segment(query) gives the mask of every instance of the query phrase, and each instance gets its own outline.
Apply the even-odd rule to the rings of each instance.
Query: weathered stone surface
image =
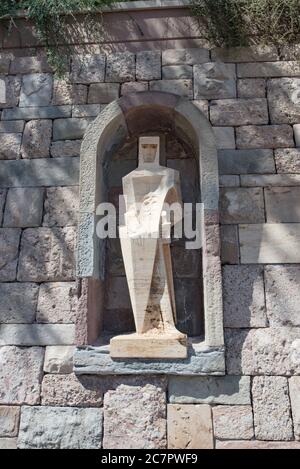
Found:
[[[211,99],[234,98],[236,97],[235,68],[234,64],[225,64],[218,62],[211,62],[194,66],[194,99]]]
[[[78,104],[84,104],[87,102],[87,98],[88,86],[81,84],[73,84],[66,80],[60,79],[54,79],[53,85],[53,89],[52,104],[59,106],[59,105]]]
[[[161,54],[159,50],[153,50],[151,51],[141,51],[136,54],[136,76],[137,80],[148,80],[161,79]]]
[[[72,108],[72,117],[79,117],[77,118],[84,117],[96,117],[101,111],[101,105],[99,104],[83,104],[81,105],[74,105]]]
[[[53,79],[51,74],[40,74],[35,74],[23,75],[22,82],[20,97],[20,107],[33,106],[47,106],[51,103],[52,93]]]
[[[55,374],[53,375],[47,375],[43,378],[41,394],[42,405],[57,406],[88,407],[99,407],[102,405],[103,397],[103,381],[98,377],[84,376],[79,378],[72,374]]]
[[[241,256],[241,263],[249,264],[266,263],[296,263],[300,262],[300,223],[292,223],[276,224],[268,223],[266,224],[240,225],[239,228],[240,250]]]
[[[213,449],[214,445],[213,438],[211,407],[205,404],[201,405],[190,405],[168,404],[167,409],[168,449],[184,449],[188,450],[193,449]]]
[[[211,51],[212,59],[213,60],[217,59],[224,62],[256,62],[278,60],[278,52],[276,46],[272,45],[257,45],[249,47],[238,47],[220,48],[216,48]]]
[[[287,149],[281,149],[275,150],[275,159],[277,171],[279,173],[300,173],[300,149],[296,148],[289,148],[291,149],[285,148]]]
[[[299,61],[283,61],[279,62],[252,63],[242,63],[237,65],[237,77],[250,77],[286,77],[284,76],[296,77],[300,75],[300,66]]]
[[[295,439],[300,440],[300,376],[294,376],[296,377],[291,377],[289,380],[289,389],[293,421]]]
[[[186,404],[198,404],[202,403],[211,404],[246,405],[250,404],[250,378],[246,376],[242,376],[236,377],[232,376],[216,377],[172,377],[171,375],[169,382],[169,400],[171,403]]]
[[[21,152],[22,158],[38,158],[49,157],[49,149],[51,140],[52,132],[52,120],[32,120],[26,123],[24,132],[22,142]]]
[[[0,133],[0,160],[3,159],[18,159],[20,154],[20,149],[21,145],[22,135],[21,133]]]
[[[44,281],[65,281],[72,280],[74,276],[74,247],[76,235],[76,231],[73,226],[66,228],[46,228],[26,229],[23,233],[21,244],[21,249],[19,261],[18,280],[35,281],[41,282]]]
[[[38,295],[38,285],[30,283],[0,283],[0,323],[30,323],[34,322]]]
[[[192,65],[197,64],[204,63],[209,61],[209,52],[207,49],[197,48],[189,48],[187,49],[169,49],[162,51],[162,65]]]
[[[162,449],[166,448],[166,400],[165,392],[161,387],[150,384],[142,386],[131,386],[121,384],[116,390],[106,391],[104,398],[104,418],[105,422],[103,446],[106,449]]]
[[[213,414],[214,436],[217,438],[228,440],[232,439],[233,440],[250,440],[254,437],[252,409],[250,405],[248,406],[217,406],[212,408]]]
[[[89,408],[91,409],[64,407],[43,407],[23,407],[21,414],[20,431],[18,441],[18,447],[21,449],[86,449],[101,449],[103,411],[100,409]]]
[[[135,54],[128,52],[116,52],[107,56],[106,73],[105,81],[110,82],[118,82],[135,81]]]
[[[238,230],[236,225],[224,225],[220,227],[221,245],[221,257],[222,263],[227,264],[239,264],[239,247],[238,234]]]
[[[241,441],[238,440],[234,441],[220,441],[216,440],[216,449],[244,449],[251,450],[255,449],[262,450],[266,449],[270,450],[271,449],[300,449],[300,442],[290,441],[291,442],[284,441],[280,442],[276,441],[265,441],[253,440],[249,441],[245,440]]]
[[[0,189],[0,227],[2,224],[2,222],[4,207],[6,199],[7,191],[4,189]]]
[[[296,147],[300,147],[300,124],[295,124],[293,127],[294,134],[296,145]]]
[[[33,227],[40,226],[43,212],[43,205],[44,189],[40,188],[10,188],[8,191],[5,209],[3,226],[8,227]]]
[[[62,158],[34,159],[29,160],[9,161],[0,161],[0,187],[29,187],[52,186],[67,186],[78,185],[79,177],[79,158],[73,157],[64,157]]]
[[[4,79],[0,77],[0,103],[5,103],[6,101],[6,86],[5,81]]]
[[[122,83],[121,88],[121,95],[123,96],[127,94],[145,91],[148,91],[148,82],[140,81],[138,82],[128,82]]]
[[[60,119],[54,120],[53,127],[53,141],[60,140],[72,140],[81,139],[86,131],[87,127],[91,121],[91,118],[68,118],[64,119]]]
[[[210,118],[213,125],[226,126],[237,126],[253,124],[268,124],[269,119],[268,116],[267,100],[263,98],[257,98],[253,99],[221,99],[211,102],[210,109]]]
[[[0,438],[0,449],[8,450],[17,449],[17,439],[15,438]]]
[[[288,390],[288,383],[286,378],[282,377],[257,376],[253,378],[252,390],[255,433],[257,439],[262,440],[293,440],[293,435],[292,421],[290,414],[290,406]]]
[[[222,188],[220,195],[220,220],[222,224],[249,223],[264,223],[265,219],[264,208],[263,192],[261,188]]]
[[[296,174],[295,175],[291,174],[276,174],[272,175],[249,175],[241,176],[241,186],[248,187],[259,187],[276,186],[280,187],[299,186],[300,184],[300,175]]]
[[[2,54],[1,53],[0,60],[0,74],[7,74],[9,72],[9,68],[10,66],[11,60],[9,56],[2,56]]]
[[[268,81],[268,100],[270,115],[271,124],[278,124],[287,123],[291,124],[299,122],[300,106],[300,78],[283,78],[281,79],[273,79]]]
[[[271,149],[235,150],[228,150],[219,150],[218,152],[219,170],[220,174],[238,174],[275,173],[275,166],[273,152]]]
[[[25,404],[33,405],[39,404],[40,398],[40,384],[42,377],[42,370],[44,354],[44,350],[39,347],[24,348],[12,347],[0,347],[0,356],[0,404],[18,405]]]
[[[267,314],[271,326],[300,326],[299,308],[300,300],[300,292],[299,288],[300,274],[300,266],[266,266],[265,271],[265,280],[266,298]]]
[[[262,374],[269,375],[292,375],[300,373],[300,356],[299,352],[300,338],[300,332],[298,328],[282,327],[280,328],[270,328],[246,330],[231,330],[227,329],[225,334],[226,344],[226,358],[227,372],[231,375],[238,375],[242,374],[253,375],[258,375]]]
[[[98,82],[103,82],[105,75],[105,55],[96,55],[73,56],[72,60],[71,73],[71,81],[75,83],[88,84]]]
[[[18,259],[18,253],[21,230],[12,228],[0,228],[0,281],[4,282],[16,280],[16,274]]]
[[[237,87],[238,97],[241,98],[265,98],[266,94],[266,80],[261,78],[262,79],[251,79],[253,78],[247,79],[239,79],[237,82]]]
[[[4,102],[0,102],[0,106],[3,108],[8,108],[13,107],[18,105],[21,86],[21,77],[19,76],[7,76],[3,77],[5,85],[5,100]],[[2,118],[3,120],[3,116],[1,116]]]
[[[232,127],[213,127],[214,135],[215,135],[216,143],[218,149],[234,149],[235,147],[235,139],[234,128]]]
[[[71,323],[75,322],[76,314],[77,297],[76,296],[76,286],[75,282],[48,282],[41,285],[40,288],[37,309],[37,322],[44,323]]]
[[[13,121],[1,121],[0,124],[0,133],[22,133],[24,128],[25,122],[24,120],[17,120]]]
[[[119,83],[99,83],[90,85],[89,90],[88,99],[88,103],[94,103],[99,104],[97,103],[105,104],[109,103],[119,97],[120,87]]]
[[[165,79],[191,79],[193,76],[193,67],[190,65],[167,65],[169,66],[164,66],[162,69],[162,78]]]
[[[54,374],[58,373],[61,374],[65,374],[72,373],[73,369],[73,362],[74,346],[47,346],[45,351],[44,370],[45,373],[50,373]]]
[[[51,68],[47,62],[46,57],[28,56],[30,57],[16,57],[11,61],[10,68],[10,74],[25,74],[32,73],[51,72]]]
[[[13,437],[17,436],[18,432],[19,422],[20,411],[20,407],[10,406],[0,406],[0,437]]]
[[[209,118],[208,111],[208,100],[204,99],[197,99],[199,100],[194,100],[192,101],[195,106],[208,118]]]
[[[75,332],[73,324],[5,324],[0,327],[0,346],[7,345],[30,346],[39,345],[43,346],[48,345],[70,345],[74,344],[74,338]]]
[[[34,119],[45,119],[66,118],[71,116],[71,106],[46,106],[42,107],[27,107],[19,108],[17,107],[9,109],[4,109],[2,116],[2,120],[6,121],[23,119],[27,121]]]
[[[268,223],[293,223],[300,222],[300,209],[299,205],[300,195],[300,187],[274,187],[270,188],[265,188],[265,195],[266,215]]]
[[[224,312],[224,326],[234,328],[265,327],[267,323],[265,307],[264,289],[263,268],[255,266],[242,266],[225,266],[223,269],[223,290]]]
[[[150,91],[159,91],[171,93],[175,94],[191,99],[193,99],[192,80],[184,79],[179,80],[158,80],[150,82]]]
[[[72,186],[70,187],[66,187],[48,188],[46,191],[46,197],[44,207],[44,215],[43,226],[62,226],[77,225],[78,220],[79,198],[79,191],[78,187]]]
[[[283,125],[247,126],[238,127],[236,130],[236,140],[237,148],[271,148],[292,147],[294,146],[293,133],[292,127],[288,125],[283,124]]]
[[[78,157],[80,154],[81,140],[68,140],[64,141],[52,142],[50,149],[50,153],[53,158],[68,157]]]

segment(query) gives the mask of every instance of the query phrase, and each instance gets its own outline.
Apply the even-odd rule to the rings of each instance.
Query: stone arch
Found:
[[[82,326],[86,320],[85,333],[77,333],[79,345],[87,344],[97,335],[95,331],[100,328],[99,321],[95,319],[95,313],[91,312],[91,298],[95,298],[95,288],[100,291],[104,273],[104,244],[96,235],[96,208],[100,202],[105,202],[105,181],[102,163],[124,139],[140,132],[151,122],[159,129],[173,127],[177,133],[185,136],[193,147],[198,158],[199,164],[201,201],[204,205],[204,223],[202,228],[203,242],[203,283],[205,334],[205,345],[212,348],[223,346],[222,282],[220,256],[219,214],[218,210],[219,192],[217,150],[211,125],[203,113],[190,101],[174,94],[161,92],[142,92],[128,95],[110,103],[87,128],[81,147],[80,176],[80,204],[77,261],[77,276],[84,281],[85,294],[81,293],[85,302],[84,308],[81,301],[81,311],[77,323]]]

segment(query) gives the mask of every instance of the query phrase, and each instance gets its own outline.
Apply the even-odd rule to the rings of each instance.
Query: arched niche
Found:
[[[201,200],[204,206],[202,261],[203,300],[205,330],[203,343],[196,345],[205,353],[212,351],[223,351],[222,283],[220,257],[219,215],[218,211],[219,191],[217,153],[213,132],[210,124],[206,117],[194,104],[182,97],[168,93],[156,92],[141,92],[125,96],[109,104],[90,125],[86,131],[81,148],[80,177],[80,205],[77,262],[77,275],[79,279],[79,304],[76,327],[77,343],[80,347],[93,344],[101,337],[102,323],[102,306],[104,302],[105,252],[105,242],[97,237],[95,228],[97,221],[96,209],[99,203],[107,201],[107,184],[105,175],[108,161],[126,140],[150,132],[164,133],[172,132],[180,139],[187,142],[191,147],[199,166],[199,181]],[[224,365],[222,359],[218,358],[220,370]]]

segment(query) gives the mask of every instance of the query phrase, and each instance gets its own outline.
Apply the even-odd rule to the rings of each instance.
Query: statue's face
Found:
[[[141,145],[142,151],[143,161],[146,163],[150,163],[154,162],[157,150],[157,144],[143,144]]]

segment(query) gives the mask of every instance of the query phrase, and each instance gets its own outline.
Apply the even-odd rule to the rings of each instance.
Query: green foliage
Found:
[[[300,0],[191,0],[191,5],[192,11],[197,18],[205,35],[214,45],[230,47],[239,46],[246,46],[256,44],[274,44],[278,46],[296,43],[300,38]]]

